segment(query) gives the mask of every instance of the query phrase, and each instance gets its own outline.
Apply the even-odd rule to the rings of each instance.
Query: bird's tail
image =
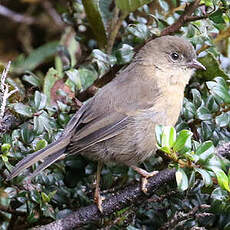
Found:
[[[15,177],[20,174],[23,170],[29,167],[35,163],[39,161],[44,159],[43,163],[40,165],[38,167],[32,175],[31,177],[35,176],[36,175],[41,171],[57,160],[64,155],[65,150],[70,141],[71,135],[64,135],[54,142],[50,144],[44,148],[36,152],[29,155],[20,161],[15,167],[11,173],[7,178],[7,180],[9,180]]]

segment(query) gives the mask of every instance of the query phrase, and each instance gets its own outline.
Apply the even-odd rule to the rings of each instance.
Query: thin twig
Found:
[[[195,0],[195,1],[186,6],[184,11],[183,13],[176,22],[171,25],[163,30],[161,33],[161,36],[168,35],[176,32],[177,31],[184,25],[188,22],[196,20],[198,20],[196,16],[191,17],[191,16],[194,12],[199,6],[200,2],[200,0]],[[205,15],[205,17],[209,17],[207,16]]]
[[[28,25],[36,23],[36,20],[33,18],[29,16],[23,15],[20,14],[13,11],[2,5],[0,5],[0,15],[4,16],[18,23],[21,23],[28,24]]]
[[[3,119],[5,112],[7,101],[8,98],[12,95],[18,91],[18,89],[17,88],[13,89],[15,90],[9,91],[9,86],[6,82],[6,78],[10,68],[11,63],[10,60],[7,66],[5,70],[4,68],[4,70],[1,77],[1,81],[0,88],[2,96],[2,101],[0,111],[0,122]]]
[[[54,22],[57,26],[64,27],[64,23],[61,18],[52,5],[51,2],[50,2],[46,0],[47,1],[41,1],[41,3],[44,8],[52,18]]]
[[[108,40],[107,48],[107,52],[109,55],[112,51],[113,46],[117,35],[124,19],[128,16],[128,13],[124,12],[122,13],[120,17],[118,17],[119,13],[119,10],[116,6],[114,12],[114,17],[112,21],[111,29]]]

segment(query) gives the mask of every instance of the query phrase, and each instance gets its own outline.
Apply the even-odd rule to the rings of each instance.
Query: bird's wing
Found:
[[[150,109],[160,97],[160,92],[157,88],[157,85],[152,82],[141,82],[136,79],[132,79],[133,76],[129,74],[125,75],[123,74],[120,78],[116,79],[101,89],[101,91],[87,104],[87,108],[78,123],[79,127],[74,134],[71,139],[70,145],[68,147],[69,154],[74,154],[83,150],[97,143],[113,137],[120,134],[132,117],[141,110]]]

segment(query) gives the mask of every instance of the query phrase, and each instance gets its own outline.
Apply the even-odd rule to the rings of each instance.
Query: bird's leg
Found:
[[[102,203],[102,202],[104,199],[100,194],[100,183],[101,171],[103,164],[101,161],[98,161],[97,169],[96,178],[96,186],[94,196],[94,200],[97,205],[98,208],[101,213],[103,212]]]
[[[142,191],[146,194],[147,194],[147,190],[146,186],[148,181],[147,180],[148,178],[153,176],[157,174],[159,172],[157,171],[147,172],[147,171],[136,166],[132,165],[131,168],[135,171],[142,176],[141,187]]]

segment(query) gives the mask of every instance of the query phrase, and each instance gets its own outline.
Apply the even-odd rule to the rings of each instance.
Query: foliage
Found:
[[[78,208],[92,203],[93,185],[96,164],[84,158],[71,156],[54,164],[30,181],[26,180],[26,176],[30,173],[31,169],[11,181],[5,181],[5,177],[16,163],[25,156],[44,147],[58,138],[78,106],[75,98],[82,95],[90,85],[103,79],[104,74],[117,65],[124,66],[131,61],[136,48],[152,36],[158,36],[168,26],[176,22],[185,9],[185,4],[193,1],[176,1],[160,0],[156,1],[138,0],[99,0],[81,1],[69,0],[69,6],[54,5],[53,8],[61,14],[63,21],[69,26],[57,34],[54,40],[48,39],[31,50],[29,55],[21,54],[14,60],[8,80],[20,90],[9,98],[8,109],[18,120],[17,125],[0,136],[1,149],[0,164],[0,229],[15,229],[19,226],[23,229],[46,223],[58,218],[62,218]],[[197,227],[228,229],[230,225],[229,204],[230,180],[229,161],[221,156],[217,156],[215,147],[230,140],[230,98],[229,75],[230,71],[229,52],[230,5],[228,1],[220,0],[201,0],[202,6],[195,10],[194,16],[206,16],[198,20],[194,20],[180,28],[175,34],[182,35],[192,43],[200,55],[199,60],[206,66],[207,71],[197,71],[186,88],[183,108],[178,122],[175,128],[158,126],[156,130],[158,149],[164,153],[151,158],[142,165],[149,171],[168,167],[176,168],[177,191],[169,185],[161,189],[145,203],[136,208],[131,206],[98,223],[96,228],[126,229],[141,229],[145,228],[158,229],[165,226],[171,221],[176,221],[175,225],[167,229],[190,229]],[[135,172],[125,166],[117,165],[105,165],[102,171],[101,189],[111,189],[115,191],[140,177]],[[190,211],[205,204],[209,207],[199,210],[198,215],[189,216]],[[34,8],[39,7],[32,1],[28,1]],[[89,224],[85,229],[93,229],[94,225]],[[176,218],[180,213],[184,214],[183,218]],[[47,23],[49,32],[52,25]],[[38,165],[32,167],[33,171]]]

